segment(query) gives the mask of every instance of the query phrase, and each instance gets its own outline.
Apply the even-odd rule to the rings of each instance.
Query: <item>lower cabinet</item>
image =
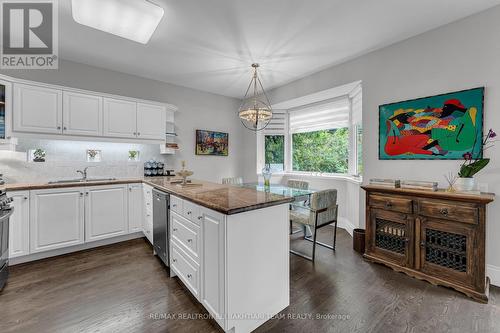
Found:
[[[13,200],[11,205],[14,207],[14,212],[9,221],[9,258],[13,258],[21,256],[28,255],[30,251],[29,236],[29,191],[21,191],[17,192],[11,192],[7,195]]]
[[[144,234],[150,243],[153,244],[153,209],[152,207],[153,203],[152,196],[152,192],[153,188],[151,186],[144,184],[143,187],[143,204],[144,210],[143,212],[144,216],[142,224],[142,229]]]
[[[224,225],[225,221],[224,215],[215,212],[204,208],[200,208],[202,219],[202,242],[203,246],[202,253],[202,259],[203,265],[201,282],[202,280],[202,285],[201,302],[221,327],[225,326],[224,320],[225,306],[225,295],[224,290],[225,282],[225,265],[224,261],[225,231]]]
[[[143,209],[144,206],[143,201],[143,193],[142,184],[138,183],[139,184],[128,184],[128,229],[129,233],[138,232],[142,231],[143,225],[144,216]]]
[[[71,188],[44,190],[35,190],[30,192],[30,252],[33,253],[56,249],[84,243],[84,188],[80,187],[76,188]]]
[[[89,187],[85,189],[85,241],[93,241],[123,235],[128,233],[127,185],[122,185],[110,186],[101,186]]]

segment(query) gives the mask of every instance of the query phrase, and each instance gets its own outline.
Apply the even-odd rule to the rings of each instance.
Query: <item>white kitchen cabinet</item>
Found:
[[[225,216],[221,214],[199,206],[198,211],[202,217],[201,221],[202,231],[202,241],[203,247],[202,252],[202,275],[201,280],[202,285],[201,302],[221,327],[225,327],[224,317],[225,313],[225,263],[224,259],[225,255],[224,251],[225,247]]]
[[[84,189],[80,187],[70,188],[43,190],[36,190],[30,191],[30,249],[31,253],[41,252],[84,243]]]
[[[165,140],[166,124],[166,110],[165,106],[150,104],[141,103],[137,103],[137,137],[143,139],[148,139]]]
[[[9,192],[8,197],[12,198],[13,202],[11,204],[14,209],[14,212],[9,221],[9,258],[13,258],[30,254],[29,233],[29,191],[18,191],[16,192]]]
[[[153,206],[152,193],[153,188],[150,185],[144,184],[143,187],[144,210],[143,231],[144,234],[151,244],[153,244],[153,211],[152,204]]]
[[[143,202],[143,193],[142,184],[138,183],[139,184],[128,184],[128,229],[129,233],[138,232],[142,231],[144,215],[143,210],[144,205]]]
[[[101,96],[65,91],[63,93],[63,133],[70,135],[95,136],[101,136],[103,133],[103,99]]]
[[[88,242],[123,235],[128,233],[128,228],[127,185],[106,185],[104,186],[95,186],[85,188],[85,241]]]
[[[132,101],[110,98],[104,98],[103,102],[104,112],[104,131],[103,129],[104,136],[112,137],[133,138],[137,138],[137,103]]]
[[[62,134],[63,119],[62,106],[62,90],[23,84],[14,84],[13,119],[13,130],[21,132],[43,133],[54,134]]]

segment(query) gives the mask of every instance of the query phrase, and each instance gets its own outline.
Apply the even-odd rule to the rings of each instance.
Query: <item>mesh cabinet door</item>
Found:
[[[394,263],[398,265],[411,267],[413,262],[412,248],[411,245],[413,237],[413,219],[406,214],[397,213],[373,208],[370,212],[370,220],[371,226],[370,230],[368,251],[387,261]]]
[[[475,240],[472,227],[464,225],[451,225],[448,223],[444,223],[437,219],[429,219],[422,219],[420,238],[420,258],[422,265],[421,269],[424,273],[441,276],[445,274],[448,278],[465,285],[471,285],[473,282],[472,272],[474,271],[473,249]]]

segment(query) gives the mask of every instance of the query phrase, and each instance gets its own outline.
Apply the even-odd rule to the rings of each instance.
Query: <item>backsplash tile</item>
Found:
[[[88,166],[93,166],[89,170],[89,177],[113,177],[118,178],[139,177],[143,175],[143,162],[150,159],[164,162],[168,166],[170,162],[167,157],[159,153],[159,144],[138,144],[95,142],[75,141],[41,140],[20,138],[16,149],[17,153],[0,151],[0,173],[4,173],[4,178],[7,183],[36,182],[44,182],[57,179],[80,177],[75,171]],[[28,150],[39,148],[46,150],[46,162],[40,163],[28,162],[27,155]],[[96,149],[102,151],[102,162],[87,162],[87,149]],[[141,151],[138,161],[129,161],[129,150]],[[26,152],[23,159],[20,152]]]

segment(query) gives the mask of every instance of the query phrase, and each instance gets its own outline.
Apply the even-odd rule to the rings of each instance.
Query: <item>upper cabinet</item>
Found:
[[[13,119],[13,131],[55,134],[62,134],[63,121],[62,102],[62,90],[48,88],[21,84],[14,84]]]
[[[137,103],[126,100],[111,98],[104,98],[104,136],[128,138],[132,137],[137,138]]]
[[[103,98],[95,95],[64,91],[63,94],[63,133],[71,135],[95,136],[99,136],[103,134]]]
[[[12,126],[13,135],[17,134],[45,134],[50,138],[56,138],[66,136],[72,136],[102,138],[107,141],[114,138],[138,140],[165,141],[168,122],[172,119],[176,108],[171,105],[145,101],[132,98],[115,96],[63,87],[41,84],[29,84],[23,82],[13,84],[13,110],[11,120],[7,119]]]
[[[137,137],[144,139],[152,139],[161,140],[165,139],[166,126],[167,116],[165,107],[160,105],[147,104],[143,103],[137,103]]]

